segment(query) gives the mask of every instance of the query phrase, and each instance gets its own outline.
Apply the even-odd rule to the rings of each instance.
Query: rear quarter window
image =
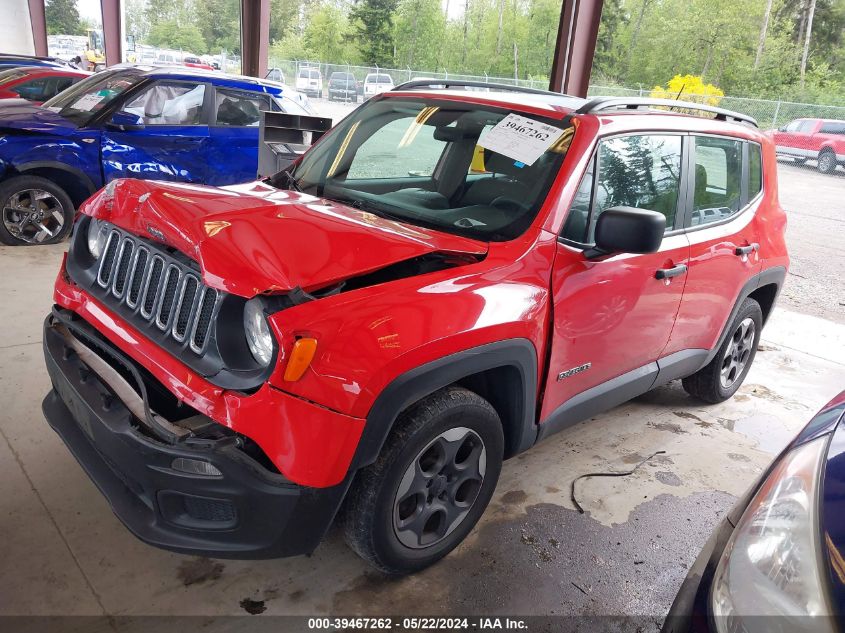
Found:
[[[748,199],[751,200],[762,190],[762,165],[761,146],[752,142],[748,144],[748,158],[749,162],[748,179]]]

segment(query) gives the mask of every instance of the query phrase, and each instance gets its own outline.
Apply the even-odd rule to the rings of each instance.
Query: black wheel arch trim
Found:
[[[366,424],[350,468],[352,472],[374,462],[400,413],[412,404],[442,388],[481,372],[503,368],[514,368],[520,375],[519,383],[507,386],[512,391],[508,395],[517,413],[513,423],[505,426],[506,445],[510,447],[506,457],[522,452],[535,443],[537,430],[536,419],[538,368],[536,348],[529,339],[515,338],[490,343],[458,352],[424,364],[396,377],[378,396],[366,417]]]
[[[33,161],[25,163],[12,165],[19,175],[26,175],[27,172],[44,168],[61,170],[79,179],[82,185],[88,190],[88,194],[91,195],[96,192],[98,188],[91,179],[80,169],[55,161]]]
[[[744,300],[761,287],[775,285],[777,289],[772,304],[772,310],[783,285],[787,271],[785,266],[775,266],[763,270],[745,283],[739,293],[729,316],[726,321],[717,343],[708,353],[705,364],[709,363],[716,355],[730,332],[730,327]],[[764,315],[763,324],[764,326],[771,313],[771,308],[768,313]]]

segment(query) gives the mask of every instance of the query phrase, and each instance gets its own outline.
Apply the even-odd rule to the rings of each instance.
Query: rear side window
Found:
[[[260,125],[260,110],[272,110],[271,101],[268,95],[257,93],[217,89],[215,97],[216,125],[221,126],[249,127]]]
[[[820,133],[832,134],[841,135],[845,135],[845,122],[826,122],[822,124],[820,129]]]
[[[749,180],[748,185],[748,200],[752,199],[762,190],[762,167],[761,146],[753,142],[748,144],[748,153],[749,167],[748,176]]]
[[[693,206],[690,226],[696,226],[722,220],[740,211],[741,202],[742,141],[709,137],[694,137],[695,166],[693,176]]]

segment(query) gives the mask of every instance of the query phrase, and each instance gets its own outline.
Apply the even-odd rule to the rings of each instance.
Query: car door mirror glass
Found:
[[[135,114],[124,111],[118,111],[113,114],[107,125],[109,129],[117,131],[136,131],[143,130],[145,126],[142,118]]]
[[[666,227],[666,216],[656,211],[619,206],[606,209],[598,218],[595,229],[595,246],[584,253],[588,259],[615,253],[647,253],[656,252],[660,247]]]

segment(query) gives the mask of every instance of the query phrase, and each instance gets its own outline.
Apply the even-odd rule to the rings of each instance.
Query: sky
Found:
[[[77,0],[77,7],[81,17],[90,19],[97,23],[101,23],[101,4],[100,0]],[[463,15],[466,0],[441,0],[444,11],[448,11],[448,17],[451,19],[460,19]]]
[[[100,0],[77,0],[77,7],[81,17],[90,19],[101,23],[101,4]]]

